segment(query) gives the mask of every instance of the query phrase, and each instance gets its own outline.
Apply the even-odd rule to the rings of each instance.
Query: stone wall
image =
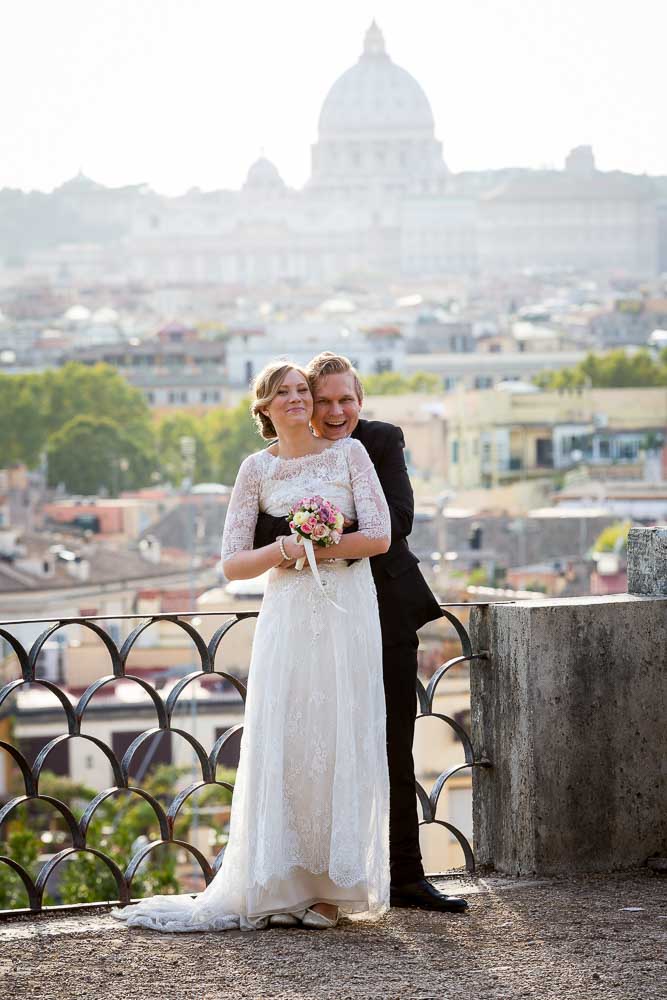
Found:
[[[471,618],[474,648],[490,650],[490,660],[474,662],[471,669],[472,735],[477,755],[490,758],[490,769],[475,769],[473,780],[474,839],[477,861],[508,873],[557,873],[610,870],[644,863],[649,856],[667,853],[667,596],[613,596],[499,604],[476,610]],[[651,553],[645,544],[640,553],[644,566],[651,562]],[[628,562],[639,557],[640,548],[631,542]]]

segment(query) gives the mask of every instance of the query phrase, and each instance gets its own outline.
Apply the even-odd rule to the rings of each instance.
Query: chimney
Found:
[[[88,560],[77,555],[75,559],[66,563],[66,567],[69,575],[82,582],[86,582],[89,578],[90,574],[90,564]]]
[[[139,541],[139,551],[141,556],[147,561],[154,564],[159,564],[161,560],[161,542],[154,536],[148,535]]]

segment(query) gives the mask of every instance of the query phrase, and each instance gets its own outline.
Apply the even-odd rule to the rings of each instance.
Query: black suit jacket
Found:
[[[406,540],[412,529],[414,513],[414,498],[403,454],[405,444],[402,430],[395,425],[380,421],[371,421],[360,419],[352,435],[364,445],[374,465],[388,504],[391,520],[391,544],[388,551],[371,558],[370,562],[377,592],[383,645],[393,645],[413,639],[417,629],[424,624],[441,616],[442,612],[419,569],[417,557],[410,551]],[[280,535],[288,535],[290,530],[285,518],[279,518],[259,512],[254,541],[255,548],[271,543]]]

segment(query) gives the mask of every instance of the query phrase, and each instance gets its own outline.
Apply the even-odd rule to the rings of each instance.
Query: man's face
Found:
[[[330,440],[342,439],[350,435],[358,423],[361,409],[361,403],[356,394],[354,376],[347,372],[322,377],[318,379],[313,393],[314,403],[311,423],[317,435]]]

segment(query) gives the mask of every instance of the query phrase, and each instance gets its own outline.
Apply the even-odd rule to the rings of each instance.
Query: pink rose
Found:
[[[312,530],[311,536],[313,540],[318,541],[326,537],[328,533],[327,527],[323,524],[317,523]]]
[[[313,529],[317,523],[314,518],[308,518],[300,527],[301,531],[305,534],[310,535]]]

